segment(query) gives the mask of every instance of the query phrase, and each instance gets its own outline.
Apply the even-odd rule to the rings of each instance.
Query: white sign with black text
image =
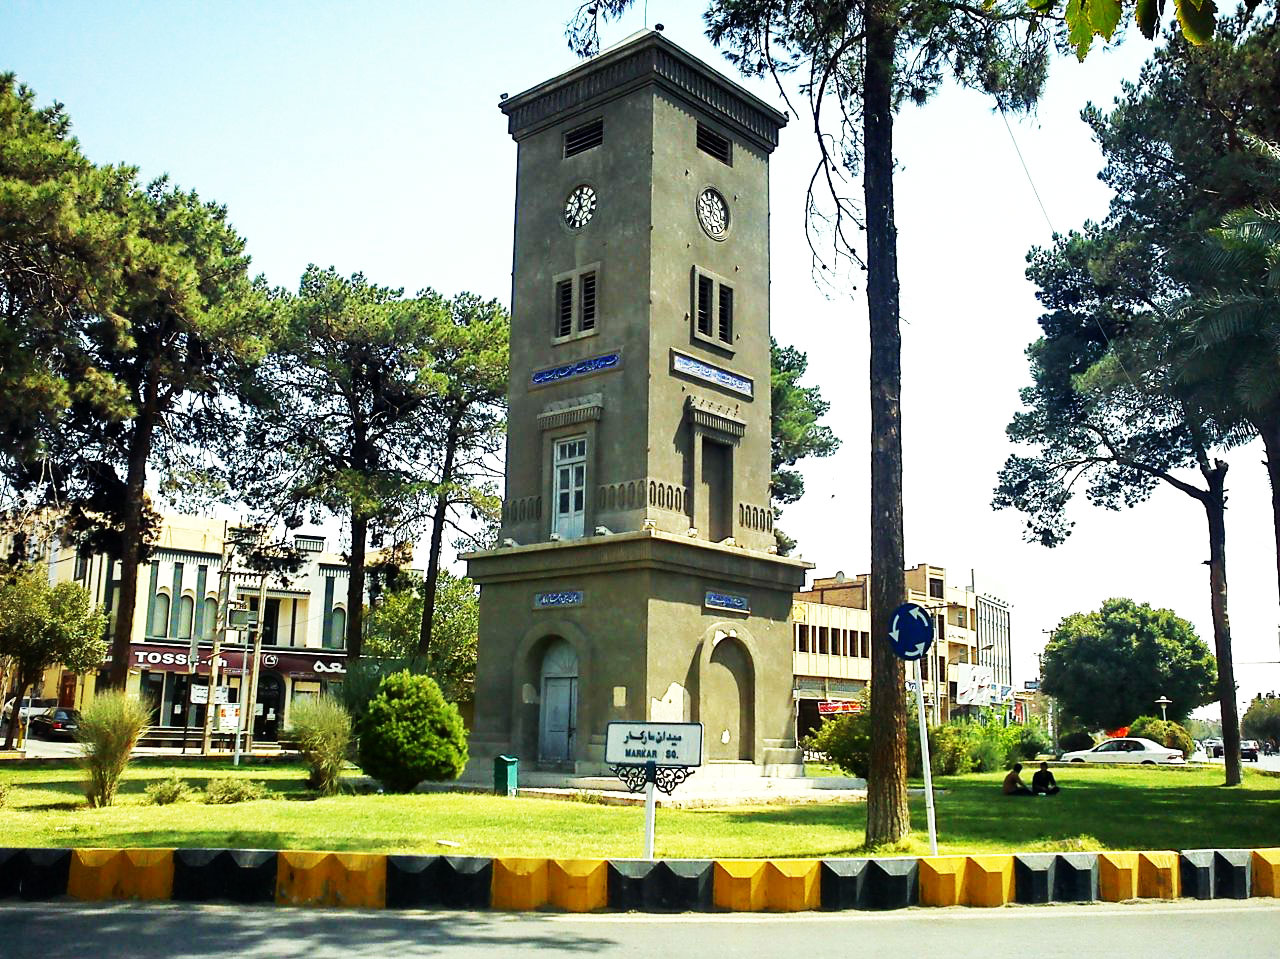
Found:
[[[614,721],[607,725],[605,763],[612,765],[642,765],[653,760],[658,767],[693,767],[702,765],[702,750],[703,728],[701,723],[662,723]]]

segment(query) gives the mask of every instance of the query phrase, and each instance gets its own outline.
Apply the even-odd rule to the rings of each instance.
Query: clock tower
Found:
[[[590,773],[602,769],[605,726],[609,720],[702,721],[708,760],[792,775],[803,770],[794,739],[790,607],[809,564],[776,556],[770,506],[769,159],[785,117],[654,31],[646,31],[501,104],[518,147],[506,484],[499,548],[467,556],[470,574],[482,586],[473,753],[479,763],[507,751],[533,762]]]

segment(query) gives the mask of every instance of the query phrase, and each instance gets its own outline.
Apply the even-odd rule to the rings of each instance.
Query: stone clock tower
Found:
[[[768,160],[785,117],[655,32],[643,32],[501,105],[518,146],[506,483],[500,548],[467,556],[470,574],[481,585],[479,651],[472,753],[479,765],[501,750],[535,763],[587,773],[602,770],[605,725],[612,719],[703,722],[706,759],[751,772],[800,773],[792,719],[791,601],[808,564],[776,556],[768,491],[770,471],[769,204]]]

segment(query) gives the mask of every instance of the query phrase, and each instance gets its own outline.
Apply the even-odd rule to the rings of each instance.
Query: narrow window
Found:
[[[564,539],[574,539],[583,537],[585,522],[585,499],[586,437],[576,437],[565,440],[558,440],[555,445],[554,462],[554,532]]]
[[[340,608],[335,608],[332,613],[329,642],[325,644],[328,648],[343,648],[345,644],[346,624],[346,611]]]
[[[194,599],[190,596],[183,596],[180,600],[178,634],[179,638],[190,639],[192,635],[194,614]]]
[[[731,166],[731,143],[727,138],[698,122],[697,127],[697,145],[698,149],[714,157],[721,162]]]
[[[603,141],[603,120],[599,118],[569,131],[564,134],[564,157],[568,158],[600,145]]]
[[[697,328],[699,333],[708,336],[712,336],[712,316],[713,280],[700,274],[697,277]]]
[[[938,578],[929,578],[929,594],[930,598],[943,598],[943,580]]]
[[[596,276],[594,272],[587,272],[580,277],[580,330],[584,331],[594,329],[596,318]]]
[[[718,308],[718,336],[721,341],[727,343],[732,343],[733,321],[733,289],[722,284],[719,291]]]
[[[563,280],[557,283],[556,293],[557,305],[557,318],[556,337],[564,337],[570,335],[573,331],[573,280]]]
[[[157,637],[164,637],[168,636],[170,605],[170,599],[166,594],[156,593],[154,611],[151,626],[151,635]]]
[[[204,605],[204,612],[201,627],[201,639],[208,640],[212,639],[216,627],[217,613],[217,600],[213,598],[207,598],[203,601]]]

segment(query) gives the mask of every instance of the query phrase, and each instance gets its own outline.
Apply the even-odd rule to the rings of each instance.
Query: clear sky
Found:
[[[515,155],[498,102],[574,65],[562,33],[576,0],[327,3],[9,2],[0,7],[0,69],[15,71],[45,102],[63,101],[86,152],[96,162],[126,161],[226,204],[260,271],[273,283],[292,287],[311,261],[409,289],[468,290],[509,303]],[[989,509],[996,473],[1011,449],[1003,433],[1028,377],[1023,349],[1038,334],[1035,292],[1023,275],[1026,250],[1060,232],[1105,214],[1109,193],[1095,177],[1102,160],[1078,114],[1086,102],[1109,105],[1123,78],[1134,77],[1151,47],[1135,33],[1131,40],[1084,63],[1057,61],[1038,113],[1011,126],[1046,212],[1040,210],[1001,117],[980,96],[947,87],[925,107],[904,109],[895,127],[903,331],[906,554],[908,565],[929,561],[1014,603],[1015,681],[1036,676],[1036,653],[1061,617],[1119,595],[1173,609],[1193,621],[1210,646],[1206,524],[1200,505],[1171,489],[1121,514],[1075,505],[1076,532],[1055,551],[1021,542],[1022,516]],[[781,520],[821,575],[870,567],[866,304],[858,293],[826,296],[814,286],[803,236],[803,194],[814,156],[806,131],[793,122],[772,159],[772,326],[775,337],[810,354],[810,378],[833,404],[828,421],[845,443],[836,457],[804,465],[808,493]],[[1280,687],[1276,569],[1268,490],[1258,444],[1230,454],[1228,540],[1232,625],[1241,698]],[[701,35],[701,0],[648,0],[647,23],[664,22],[667,37],[729,74],[732,69]],[[603,37],[609,44],[647,25],[643,0]],[[753,92],[783,107],[771,86],[750,82]]]

